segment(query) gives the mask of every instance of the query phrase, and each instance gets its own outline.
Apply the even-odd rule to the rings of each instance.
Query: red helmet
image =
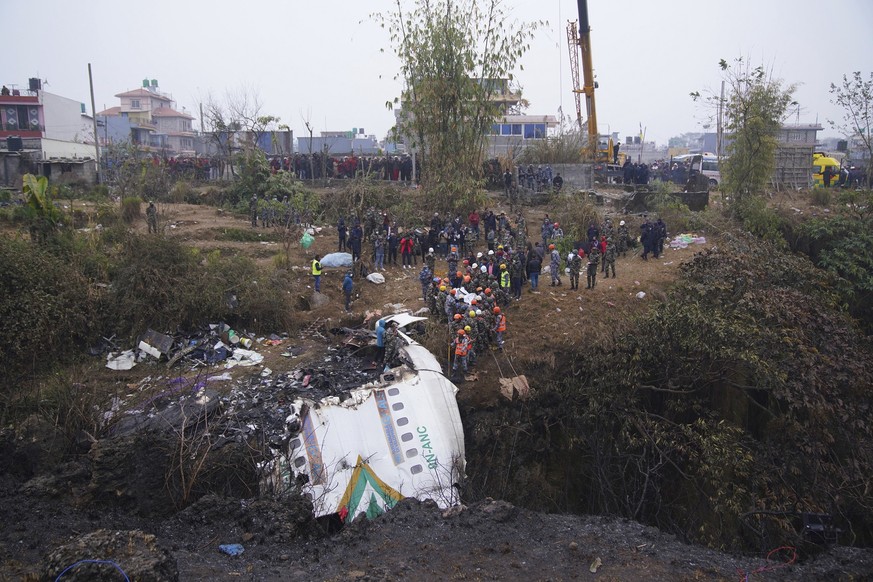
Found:
[[[496,306],[493,309],[493,313],[495,314],[499,314],[500,312],[500,308]]]

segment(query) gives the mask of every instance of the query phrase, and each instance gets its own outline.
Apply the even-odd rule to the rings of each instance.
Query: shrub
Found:
[[[90,294],[88,282],[68,261],[54,256],[49,249],[19,240],[4,239],[0,240],[0,272],[4,273],[0,281],[0,319],[3,323],[0,335],[0,378],[3,386],[24,374],[47,370],[59,361],[79,351],[89,334],[95,306]]]
[[[141,211],[142,200],[138,197],[127,197],[122,200],[121,213],[121,218],[125,224],[131,224],[142,216],[142,209]]]
[[[684,232],[691,229],[691,224],[698,224],[693,219],[693,213],[681,199],[673,193],[673,186],[669,183],[657,182],[655,191],[646,198],[646,205],[666,222],[671,232]]]
[[[144,237],[129,235],[123,242],[120,254],[117,258],[109,310],[113,319],[110,323],[116,333],[133,337],[149,327],[158,330],[174,330],[180,326],[187,326],[217,317],[222,311],[222,292],[205,280],[199,254],[196,250],[183,247],[178,242],[160,237]]]
[[[197,204],[201,204],[201,199],[196,190],[192,187],[190,183],[181,179],[175,183],[171,189],[169,198],[171,202],[178,203]]]
[[[747,231],[768,242],[782,248],[787,246],[782,233],[784,224],[783,220],[776,211],[768,206],[766,200],[757,196],[748,196],[734,201],[733,209],[736,217]]]
[[[600,219],[596,207],[587,199],[580,202],[579,197],[569,194],[561,194],[555,203],[548,208],[549,214],[554,220],[558,219],[565,236],[565,240],[572,242],[578,240],[586,240],[588,227],[590,223],[600,224]],[[534,235],[534,241],[539,238],[540,224],[528,224],[528,231]]]
[[[129,235],[123,242],[112,278],[112,292],[107,298],[106,311],[111,319],[106,324],[117,333],[132,338],[149,328],[165,331],[189,328],[222,320],[239,325],[274,331],[288,325],[286,298],[289,285],[280,275],[265,276],[252,260],[242,257],[224,258],[219,251],[214,251],[204,258],[198,250],[186,247],[171,239],[133,235]],[[240,306],[233,310],[228,304],[228,293],[237,294]]]
[[[824,188],[814,188],[811,192],[810,203],[815,206],[826,207],[830,205],[831,201],[831,190]]]

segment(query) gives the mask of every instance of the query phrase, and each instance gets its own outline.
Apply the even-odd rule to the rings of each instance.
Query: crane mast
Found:
[[[595,98],[595,91],[597,84],[594,79],[590,31],[590,25],[588,17],[587,0],[577,0],[579,16],[578,29],[575,22],[569,22],[568,27],[568,46],[570,53],[571,72],[573,77],[577,114],[577,120],[582,132],[583,126],[581,108],[581,95],[585,94],[587,121],[587,143],[585,149],[585,158],[598,161],[602,158],[608,161],[612,147],[610,142],[607,150],[600,151]],[[581,53],[582,85],[579,84],[579,53]]]
[[[581,53],[583,80],[584,84],[581,91],[586,96],[586,107],[588,118],[587,124],[588,128],[589,147],[596,148],[598,136],[595,99],[595,86],[591,48],[590,27],[587,6],[587,0],[577,0],[579,15],[579,26],[578,45]]]
[[[577,121],[580,133],[584,131],[583,121],[581,107],[581,94],[579,78],[578,47],[579,43],[576,22],[568,22],[567,32],[568,45],[575,103]]]

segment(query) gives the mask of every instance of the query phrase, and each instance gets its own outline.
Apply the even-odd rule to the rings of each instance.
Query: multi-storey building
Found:
[[[105,132],[100,137],[101,141],[107,144],[128,140],[138,149],[171,154],[194,154],[194,139],[197,135],[192,126],[193,117],[184,111],[177,111],[175,102],[170,94],[159,91],[157,80],[144,79],[140,88],[123,92],[114,96],[120,99],[120,105],[98,113],[98,118],[102,117],[105,121]]]

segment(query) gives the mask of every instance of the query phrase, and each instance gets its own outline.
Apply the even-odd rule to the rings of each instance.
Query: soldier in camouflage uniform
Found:
[[[149,205],[146,210],[148,233],[153,233],[157,234],[158,230],[157,225],[157,210],[153,202],[149,202]]]
[[[475,326],[473,327],[473,331],[475,339],[474,346],[477,354],[484,354],[488,347],[489,339],[489,330],[487,321],[481,309],[477,309],[476,312]]]
[[[582,265],[582,258],[578,252],[576,253],[571,253],[568,257],[570,272],[571,290],[579,290],[579,281]]]
[[[376,212],[375,208],[371,206],[367,210],[365,214],[364,225],[364,239],[370,241],[377,228]]]
[[[517,301],[521,298],[521,292],[525,271],[525,267],[519,254],[513,254],[510,270],[511,293],[513,298]]]
[[[450,332],[454,335],[459,329],[463,329],[465,324],[463,315],[459,313],[455,313],[452,317],[449,327]]]
[[[269,217],[270,201],[266,199],[259,200],[258,205],[258,210],[262,228],[267,228],[269,225]]]
[[[455,275],[457,273],[458,263],[460,259],[457,249],[453,245],[450,252],[447,257],[448,271],[450,277]]]
[[[612,271],[612,277],[615,278],[616,248],[611,237],[608,237],[606,249],[603,255],[603,260],[605,277],[609,278],[610,268]]]
[[[516,220],[516,227],[517,231],[524,233],[526,236],[526,221],[521,211],[519,211]]]
[[[449,292],[444,303],[444,312],[446,316],[448,322],[451,323],[453,317],[456,312],[456,299],[454,293],[454,289],[449,291]]]
[[[258,225],[258,198],[256,194],[253,194],[249,202],[249,211],[251,222],[251,226],[256,229]]]
[[[431,286],[433,275],[432,271],[425,265],[420,272],[419,276],[419,280],[421,285],[422,291],[422,297],[423,301],[427,301],[428,292],[428,288]]]
[[[560,271],[560,256],[554,244],[549,244],[550,256],[550,264],[551,286],[561,286]]]
[[[384,340],[385,346],[385,364],[390,367],[391,367],[399,352],[400,344],[400,339],[397,333],[397,323],[392,321],[386,331]]]
[[[628,228],[624,220],[619,223],[618,233],[618,237],[617,252],[620,256],[625,257],[628,249],[629,243],[629,235]]]
[[[601,227],[601,236],[605,236],[608,238],[614,237],[614,226],[610,218],[605,218],[603,225]]]
[[[596,277],[600,259],[600,250],[595,240],[588,255],[587,274],[587,289],[593,289],[596,284]]]
[[[424,261],[426,265],[431,271],[435,273],[435,262],[436,258],[434,253],[434,249],[432,247],[428,249],[428,253],[424,256]]]
[[[448,295],[446,286],[441,284],[438,290],[434,297],[434,306],[430,309],[434,315],[446,314],[446,300]]]

